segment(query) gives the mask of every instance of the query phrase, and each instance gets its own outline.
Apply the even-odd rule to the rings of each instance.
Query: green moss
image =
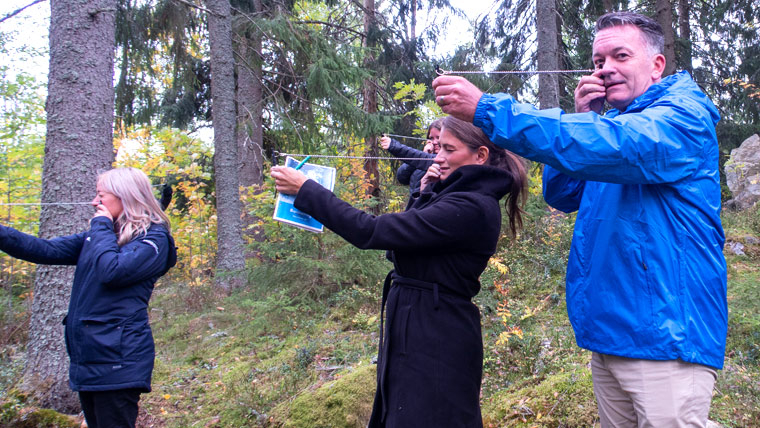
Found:
[[[59,413],[50,409],[41,409],[33,406],[29,406],[26,402],[26,396],[22,393],[14,390],[9,393],[7,397],[0,402],[0,426],[7,428],[78,428],[81,424],[75,417]]]
[[[594,397],[590,370],[577,366],[568,371],[550,375],[542,379],[529,379],[518,389],[512,388],[495,394],[483,402],[482,410],[485,427],[555,427],[560,426],[568,428],[594,426],[597,416],[597,410]]]
[[[315,390],[302,393],[290,403],[286,402],[278,406],[273,413],[274,424],[283,428],[364,428],[370,417],[375,389],[376,365],[367,364],[357,368],[339,379],[325,384]]]

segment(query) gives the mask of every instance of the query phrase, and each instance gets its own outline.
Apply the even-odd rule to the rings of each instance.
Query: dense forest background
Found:
[[[431,121],[441,115],[430,88],[437,65],[446,70],[562,70],[589,69],[594,20],[608,10],[634,10],[654,16],[665,27],[668,72],[687,70],[717,105],[723,118],[717,128],[723,164],[733,148],[760,129],[760,5],[757,0],[718,1],[506,0],[493,2],[484,14],[469,22],[473,36],[460,45],[439,49],[456,16],[465,16],[447,0],[329,0],[325,1],[219,0],[30,0],[0,17],[0,175],[0,222],[45,238],[83,230],[92,214],[91,206],[62,203],[91,201],[97,173],[112,166],[135,166],[149,174],[158,192],[166,185],[175,189],[169,211],[180,262],[156,287],[150,309],[157,350],[153,392],[142,396],[139,426],[175,427],[202,426],[364,427],[372,401],[381,283],[390,266],[382,252],[356,250],[330,232],[314,234],[271,220],[276,193],[266,171],[286,153],[343,156],[309,161],[337,168],[337,195],[375,214],[403,210],[408,192],[394,181],[398,161],[361,158],[386,156],[375,140],[383,133],[420,138]],[[564,305],[564,272],[574,217],[551,211],[541,199],[540,165],[532,165],[526,227],[514,240],[505,235],[482,278],[483,290],[476,300],[483,314],[485,361],[482,401],[486,426],[587,427],[596,423],[587,352],[576,347]],[[78,426],[76,396],[68,390],[66,357],[60,322],[67,308],[71,269],[35,266],[0,255],[0,426]],[[723,214],[728,241],[745,245],[743,254],[729,253],[729,350],[715,390],[711,419],[724,426],[756,426],[760,411],[760,213],[759,208]],[[485,73],[467,76],[486,92],[509,92],[524,101],[572,111],[577,73],[542,76]],[[49,29],[24,24],[37,7],[50,9]],[[32,32],[49,31],[49,50],[24,43]],[[49,58],[49,70],[18,71],[41,58]],[[413,138],[397,137],[411,146],[420,143]],[[724,184],[724,201],[732,196]]]

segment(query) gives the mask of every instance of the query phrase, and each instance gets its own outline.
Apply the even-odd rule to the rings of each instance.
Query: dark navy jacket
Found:
[[[70,387],[75,391],[102,391],[135,388],[148,392],[151,388],[151,376],[155,357],[153,337],[148,321],[147,307],[155,282],[176,263],[176,250],[173,239],[164,225],[153,224],[145,234],[119,248],[112,220],[102,216],[93,218],[89,230],[83,233],[46,240],[25,234],[8,227],[0,226],[0,249],[14,257],[35,263],[76,266],[68,313],[64,319],[66,344],[70,359]]]
[[[388,151],[395,156],[401,158],[419,158],[414,160],[403,160],[404,164],[398,168],[396,177],[400,184],[409,185],[410,196],[420,191],[420,181],[430,166],[435,155],[419,150],[412,148],[401,143],[392,138]]]
[[[417,198],[412,198],[406,212],[374,216],[352,207],[312,180],[305,182],[295,200],[295,207],[309,214],[352,244],[360,248],[392,250],[396,275],[387,296],[385,338],[378,365],[378,387],[369,427],[482,427],[479,403],[483,354],[479,309],[469,300],[480,291],[479,278],[496,248],[501,226],[500,200],[508,191],[511,179],[504,170],[486,166],[461,166],[446,179],[426,188]]]

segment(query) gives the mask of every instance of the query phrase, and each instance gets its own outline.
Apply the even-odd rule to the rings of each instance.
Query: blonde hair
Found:
[[[135,168],[116,168],[99,174],[97,183],[106,191],[113,194],[121,200],[123,210],[117,219],[114,219],[115,227],[118,237],[117,241],[119,246],[126,244],[136,237],[146,233],[150,226],[154,223],[163,225],[170,230],[170,221],[163,211],[153,193],[151,182],[145,173]]]

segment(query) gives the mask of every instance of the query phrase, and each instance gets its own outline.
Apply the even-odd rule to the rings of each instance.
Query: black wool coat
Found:
[[[307,181],[296,196],[295,207],[309,214],[358,248],[391,250],[395,270],[387,295],[385,331],[378,361],[378,387],[369,427],[482,427],[479,399],[482,374],[483,352],[479,309],[469,300],[480,291],[479,277],[496,248],[501,226],[500,200],[508,191],[511,180],[505,171],[489,166],[468,165],[459,168],[446,179],[424,189],[420,196],[412,199],[405,212],[374,216],[352,207],[312,180]]]

